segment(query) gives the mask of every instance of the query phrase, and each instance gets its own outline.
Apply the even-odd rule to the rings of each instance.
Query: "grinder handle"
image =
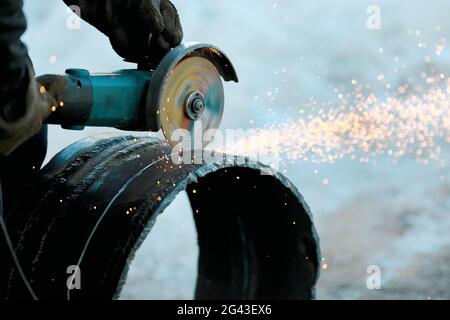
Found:
[[[82,129],[86,126],[105,127],[110,127],[127,130],[146,131],[145,124],[145,105],[147,92],[151,78],[151,72],[132,70],[121,70],[113,73],[103,74],[91,74],[85,69],[67,69],[66,74],[68,84],[62,96],[62,106],[57,106],[45,123],[58,124],[67,129]]]

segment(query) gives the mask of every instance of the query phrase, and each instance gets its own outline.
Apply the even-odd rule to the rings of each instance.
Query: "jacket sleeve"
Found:
[[[107,17],[113,14],[112,6],[113,2],[106,0],[94,0],[96,1],[88,0],[62,0],[68,7],[75,6],[79,7],[80,16],[81,18],[98,29],[101,33],[108,34],[108,28]]]
[[[22,10],[23,4],[23,0],[0,0],[0,101],[0,116],[10,120],[14,120],[21,117],[26,112],[22,103],[16,103],[18,99],[23,99],[26,90],[28,86],[28,55],[27,48],[20,39],[26,28],[26,22],[24,14]]]
[[[26,29],[26,22],[24,14],[22,10],[23,4],[23,0],[0,0],[0,118],[0,156],[8,155],[24,142],[37,133],[40,129],[44,118],[51,112],[47,104],[51,105],[46,96],[40,93],[39,87],[34,78],[34,72],[28,54],[26,46],[20,39]]]

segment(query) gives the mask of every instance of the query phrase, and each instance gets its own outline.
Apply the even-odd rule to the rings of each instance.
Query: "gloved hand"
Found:
[[[0,106],[0,156],[6,156],[13,152],[17,147],[30,138],[38,133],[42,126],[42,124],[52,111],[52,110],[62,106],[61,98],[67,84],[66,78],[62,76],[50,76],[43,78],[38,83],[34,78],[34,73],[31,66],[29,66],[26,78],[23,82],[23,87],[12,92],[8,102]]]
[[[81,18],[89,23],[108,36],[115,51],[122,57],[132,61],[140,61],[147,56],[150,62],[158,63],[167,51],[181,43],[183,36],[183,32],[177,11],[173,4],[168,0],[106,0],[102,1],[84,0],[63,0],[69,6],[75,5],[79,7]]]

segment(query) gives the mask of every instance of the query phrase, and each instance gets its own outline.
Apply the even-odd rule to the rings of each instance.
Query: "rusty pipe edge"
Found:
[[[157,218],[172,201],[179,192],[186,190],[189,196],[198,234],[199,255],[196,299],[311,299],[315,297],[315,285],[319,275],[320,254],[318,237],[314,227],[310,210],[295,186],[285,177],[276,171],[271,175],[261,175],[261,170],[269,170],[265,165],[246,162],[239,158],[235,162],[177,166],[164,158],[170,155],[171,147],[156,138],[106,135],[86,139],[69,146],[54,157],[24,194],[23,199],[7,215],[7,224],[21,264],[36,294],[42,299],[105,299],[118,298],[134,255],[151,230]],[[29,298],[13,265],[7,262],[0,265],[0,299]],[[82,289],[67,291],[67,266],[80,264]],[[5,257],[4,248],[0,248],[0,255]]]

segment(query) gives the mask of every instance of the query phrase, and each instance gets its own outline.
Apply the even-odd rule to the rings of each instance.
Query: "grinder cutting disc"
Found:
[[[194,128],[194,122],[200,121],[204,132],[209,129],[218,129],[223,115],[224,103],[224,90],[220,75],[215,66],[208,60],[204,58],[196,56],[192,56],[184,59],[177,64],[170,73],[163,88],[160,97],[160,104],[159,115],[162,129],[164,134],[168,141],[172,141],[171,137],[173,132],[178,129],[185,129],[191,132],[191,138]]]

